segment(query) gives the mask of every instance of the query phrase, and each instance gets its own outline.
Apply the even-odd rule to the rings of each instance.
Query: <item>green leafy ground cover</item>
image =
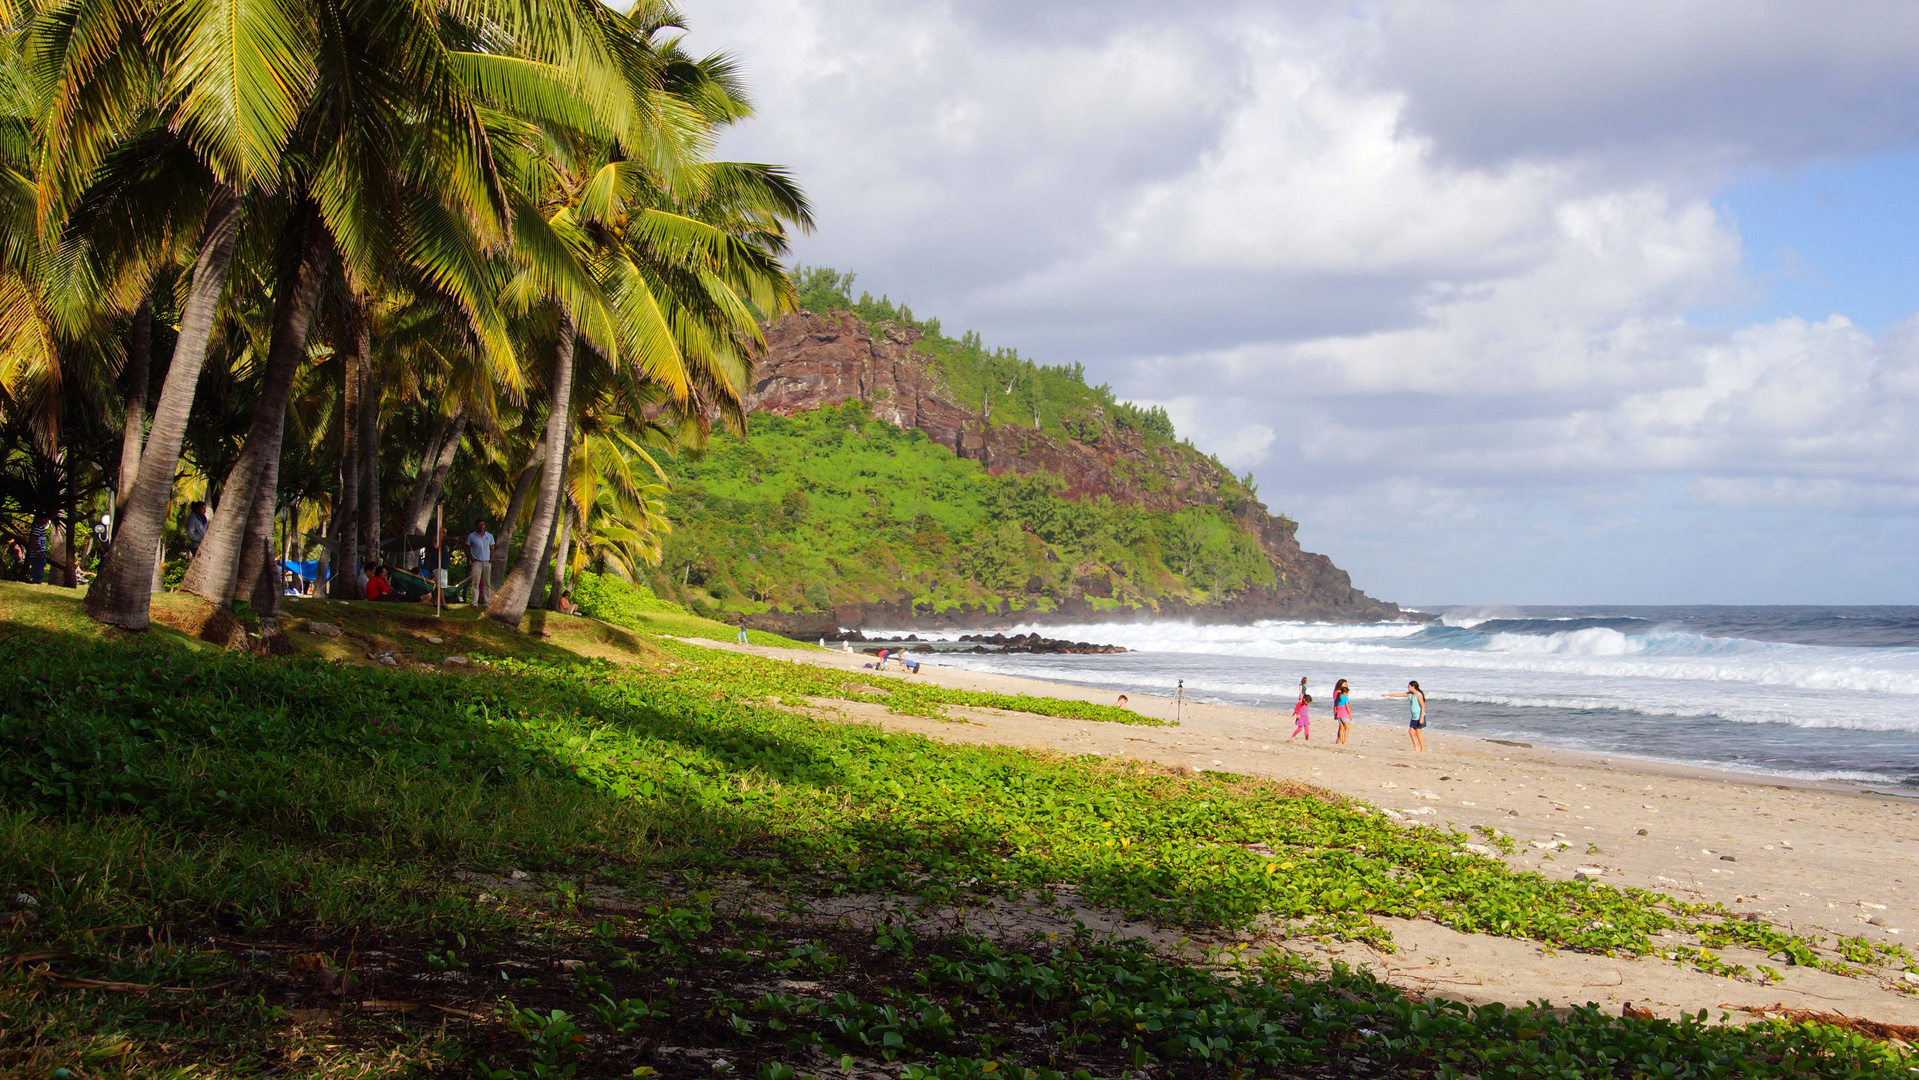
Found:
[[[1173,513],[1117,504],[1108,497],[1068,500],[1054,476],[991,477],[979,463],[958,457],[917,430],[908,432],[873,417],[862,402],[851,401],[786,418],[755,413],[749,438],[717,437],[702,455],[663,463],[672,483],[668,509],[676,529],[666,542],[663,565],[649,584],[663,594],[737,610],[829,611],[842,602],[895,599],[903,592],[937,608],[1007,601],[1021,608],[1048,610],[1087,576],[1108,580],[1114,595],[1095,606],[1148,605],[1167,595],[1202,601],[1273,583],[1274,573],[1257,541],[1225,511],[1248,493],[1222,490],[1223,506],[1191,506]]]
[[[154,1075],[196,1060],[236,1073],[392,1070],[519,1075],[727,1074],[715,1067],[653,1064],[662,1041],[715,1048],[765,1080],[823,1070],[843,1054],[939,1076],[1118,1075],[1142,1064],[1151,1075],[1907,1076],[1902,1054],[1826,1027],[1744,1028],[1414,1003],[1359,976],[1312,977],[1284,966],[1221,973],[1089,942],[1021,958],[960,939],[914,948],[904,932],[866,943],[711,910],[687,894],[713,887],[773,894],[882,893],[939,903],[1073,886],[1085,900],[1215,933],[1267,926],[1346,937],[1376,937],[1368,913],[1405,915],[1572,948],[1648,952],[1659,930],[1706,920],[1652,895],[1523,874],[1465,851],[1459,836],[1406,827],[1306,788],[923,740],[798,716],[778,703],[824,690],[811,670],[642,635],[624,665],[554,656],[548,644],[463,674],[214,653],[169,636],[109,642],[53,619],[6,616],[0,637],[0,896],[29,895],[32,922],[12,916],[0,1009],[0,1072]],[[654,898],[654,915],[631,925],[581,906],[589,883]],[[502,905],[452,875],[532,870],[539,889]],[[349,1013],[312,1038],[286,1024],[293,1009]],[[770,972],[819,983],[761,1000]],[[378,1014],[349,1006],[375,993],[407,1006]],[[132,994],[99,983],[177,988]]]

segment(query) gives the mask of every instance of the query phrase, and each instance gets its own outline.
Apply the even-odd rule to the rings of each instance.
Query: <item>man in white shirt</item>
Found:
[[[471,596],[475,605],[484,606],[489,601],[491,593],[490,583],[491,549],[496,540],[488,530],[486,520],[476,520],[473,530],[464,538],[470,562]]]

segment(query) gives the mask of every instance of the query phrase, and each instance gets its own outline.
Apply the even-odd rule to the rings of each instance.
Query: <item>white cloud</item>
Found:
[[[1255,468],[1269,500],[1301,516],[1306,535],[1388,596],[1418,582],[1527,590],[1480,599],[1606,598],[1651,585],[1766,600],[1782,558],[1821,564],[1791,577],[1797,588],[1882,598],[1890,565],[1899,597],[1919,599],[1912,492],[1919,483],[1919,323],[1873,338],[1841,316],[1718,329],[1690,316],[1750,294],[1739,231],[1710,200],[1735,171],[1919,144],[1919,8],[1864,1],[1845,14],[1781,0],[1630,0],[1596,6],[1379,0],[1375,3],[951,5],[933,0],[727,0],[691,10],[695,44],[738,51],[766,118],[728,138],[729,153],[791,164],[819,203],[822,233],[800,245],[802,258],[861,271],[861,283],[1047,362],[1078,360],[1129,397],[1166,403],[1184,432],[1236,468]],[[1786,543],[1775,524],[1815,506],[1824,517]],[[1857,558],[1829,558],[1849,534],[1861,545]]]

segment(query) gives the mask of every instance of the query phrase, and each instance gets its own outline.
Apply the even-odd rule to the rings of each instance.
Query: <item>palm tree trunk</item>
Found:
[[[545,448],[543,444],[536,444],[512,492],[491,557],[490,578],[493,582],[503,581],[507,568],[510,544],[521,512],[535,480],[540,474],[539,467],[544,459]]]
[[[240,550],[240,579],[234,583],[234,599],[246,598],[255,615],[265,621],[280,617],[280,569],[272,561],[272,523],[280,514],[278,507],[280,483],[280,455],[275,455],[259,485],[259,495],[253,499],[253,513],[246,529],[246,547]],[[272,628],[263,626],[263,633]]]
[[[219,605],[233,597],[263,484],[275,484],[284,431],[284,416],[305,346],[330,251],[329,240],[311,205],[303,210],[301,254],[283,276],[277,291],[273,329],[261,389],[245,446],[227,478],[220,503],[208,525],[208,531],[182,584],[183,589]],[[270,509],[275,492],[269,487],[264,496]]]
[[[532,591],[532,596],[540,600],[539,607],[551,607],[545,600],[550,595],[548,590],[552,566],[551,557],[542,560]],[[557,519],[547,537],[545,550],[550,556],[557,546],[555,542],[561,530],[560,523]]]
[[[247,598],[256,615],[264,619],[279,615],[281,594],[277,586],[278,576],[271,558],[274,522],[277,515],[277,477],[281,455],[276,452],[269,458],[257,488],[241,551],[232,599]]]
[[[550,391],[550,405],[544,436],[546,454],[534,516],[528,531],[529,542],[488,605],[487,616],[516,629],[524,617],[533,592],[534,582],[546,560],[548,539],[553,528],[563,486],[566,451],[570,429],[570,402],[573,382],[576,332],[571,313],[563,307]]]
[[[362,555],[368,561],[383,562],[379,442],[379,417],[381,397],[371,354],[370,323],[367,349],[363,355],[360,413],[361,498],[359,503]]]
[[[216,198],[209,214],[182,315],[176,346],[140,459],[137,479],[123,504],[118,538],[86,594],[85,609],[92,619],[131,630],[147,630],[155,566],[182,443],[200,373],[205,360],[216,311],[230,268],[241,212],[240,200],[228,192]]]
[[[421,461],[404,510],[402,531],[403,543],[410,543],[412,536],[423,534],[426,519],[430,514],[430,504],[427,499],[427,492],[432,480],[433,465],[437,458],[451,422],[443,413],[435,416],[433,427],[422,453]]]
[[[66,586],[71,589],[79,587],[78,550],[77,539],[80,526],[78,510],[78,472],[80,465],[76,449],[71,443],[78,433],[69,434],[69,444],[63,455],[64,464],[66,533],[65,542],[66,566],[65,570]]]
[[[433,456],[422,458],[421,475],[427,482],[424,488],[420,489],[421,501],[412,511],[405,525],[408,536],[425,534],[434,508],[438,505],[452,463],[457,455],[467,422],[467,410],[463,407],[451,421],[450,429],[444,432]]]
[[[342,436],[339,466],[337,472],[341,500],[335,510],[332,526],[336,533],[336,561],[340,570],[328,584],[328,595],[334,599],[364,599],[357,585],[357,568],[359,564],[359,520],[360,480],[362,475],[359,414],[364,391],[364,374],[370,339],[358,297],[349,297],[342,302],[341,319],[348,346],[344,351],[341,400]]]
[[[126,367],[127,389],[120,463],[115,492],[115,507],[116,513],[129,501],[138,472],[145,432],[146,410],[150,366],[152,314],[151,300],[141,302],[134,317]],[[117,539],[118,519],[114,523]]]
[[[558,535],[556,541],[556,555],[553,566],[553,583],[548,595],[546,606],[552,610],[558,610],[560,596],[566,587],[571,541],[571,526],[574,518],[569,500],[563,500]]]

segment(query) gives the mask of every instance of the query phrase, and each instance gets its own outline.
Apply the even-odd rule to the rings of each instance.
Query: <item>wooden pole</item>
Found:
[[[446,554],[443,549],[443,506],[436,504],[433,544],[436,555],[435,560],[436,564],[433,568],[436,618],[440,617],[442,605],[442,577],[446,560]]]

